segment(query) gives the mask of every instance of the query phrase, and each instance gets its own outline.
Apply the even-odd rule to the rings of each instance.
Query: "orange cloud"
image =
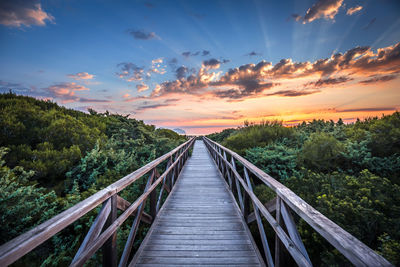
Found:
[[[78,72],[80,73],[72,74],[71,74],[66,75],[70,78],[77,80],[90,80],[94,78],[94,75],[90,74],[86,72]]]
[[[317,2],[308,9],[306,13],[303,17],[297,14],[293,14],[292,17],[297,21],[301,21],[303,24],[312,22],[313,21],[318,19],[323,18],[327,20],[333,20],[339,11],[339,10],[343,3],[343,0],[318,0]]]
[[[136,84],[137,91],[140,92],[144,91],[149,89],[149,88],[146,84],[142,83],[137,85]]]
[[[346,13],[348,15],[352,15],[357,12],[361,11],[363,8],[363,7],[359,5],[348,9]]]

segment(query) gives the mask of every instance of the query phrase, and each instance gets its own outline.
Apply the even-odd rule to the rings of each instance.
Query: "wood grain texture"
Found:
[[[224,181],[206,149],[203,141],[196,141],[192,155],[184,167],[171,193],[156,218],[147,236],[129,266],[147,266],[156,265],[160,266],[195,265],[264,266],[263,262],[242,218],[240,211],[228,189],[228,185]]]

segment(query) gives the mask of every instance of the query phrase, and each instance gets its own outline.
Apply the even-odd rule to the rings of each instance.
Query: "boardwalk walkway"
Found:
[[[149,232],[135,256],[130,266],[152,266],[213,265],[220,265],[265,266],[251,236],[243,220],[238,207],[207,150],[203,142],[198,140],[194,146],[193,154],[186,164],[172,192],[158,215]]]

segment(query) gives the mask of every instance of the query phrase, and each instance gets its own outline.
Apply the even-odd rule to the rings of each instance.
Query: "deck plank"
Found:
[[[198,140],[195,144],[192,156],[187,162],[173,190],[158,215],[152,226],[148,237],[143,241],[130,266],[177,266],[194,265],[213,266],[218,265],[241,266],[265,266],[236,205],[233,198],[202,141]]]

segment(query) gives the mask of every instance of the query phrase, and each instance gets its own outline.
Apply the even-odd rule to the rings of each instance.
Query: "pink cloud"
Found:
[[[46,12],[42,9],[41,4],[36,1],[28,0],[24,1],[1,1],[0,6],[0,24],[2,24],[11,27],[20,27],[23,25],[30,27],[31,25],[42,26],[46,25],[46,21],[54,23],[54,17],[50,14]]]

